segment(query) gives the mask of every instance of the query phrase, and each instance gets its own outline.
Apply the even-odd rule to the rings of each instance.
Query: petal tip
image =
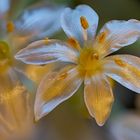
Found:
[[[20,51],[15,54],[14,58],[17,60],[22,60],[23,53],[21,49]]]
[[[41,111],[41,110],[40,108],[38,112],[38,109],[35,109],[35,122],[38,122],[41,118],[45,116]]]
[[[96,122],[98,125],[98,126],[102,127],[105,123],[106,122],[101,122],[96,120]]]
[[[36,114],[34,120],[36,122],[38,122],[41,118],[42,117],[38,114]]]
[[[20,58],[18,53],[13,57],[17,60],[21,59]]]

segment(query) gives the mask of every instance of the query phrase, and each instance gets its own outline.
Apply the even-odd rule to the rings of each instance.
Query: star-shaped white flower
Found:
[[[40,84],[38,88],[35,103],[35,116],[37,120],[44,116],[54,109],[58,105],[72,96],[78,89],[84,80],[84,99],[89,112],[92,117],[94,117],[98,125],[102,126],[105,122],[109,116],[114,99],[112,91],[108,77],[110,77],[118,82],[124,86],[136,92],[140,93],[140,59],[137,57],[129,55],[119,55],[107,56],[110,54],[125,46],[129,45],[135,42],[140,36],[140,22],[136,20],[121,21],[115,20],[109,22],[105,24],[96,37],[95,36],[98,23],[98,15],[89,6],[85,5],[80,5],[74,10],[67,8],[64,11],[61,17],[61,25],[64,31],[69,38],[67,42],[63,42],[58,40],[42,40],[34,42],[27,47],[17,53],[15,57],[20,60],[28,64],[42,65],[54,62],[63,62],[68,64],[58,72],[51,72],[46,75]]]

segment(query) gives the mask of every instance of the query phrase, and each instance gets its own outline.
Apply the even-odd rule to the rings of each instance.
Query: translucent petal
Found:
[[[105,59],[105,64],[104,66],[105,72],[108,76],[112,78],[121,84],[129,89],[134,91],[140,93],[140,58],[130,55],[113,55],[115,56],[110,56]]]
[[[30,65],[29,65],[25,67],[25,72],[28,77],[33,81],[38,84],[39,84],[42,79],[46,73],[49,73],[47,72],[51,71],[55,69],[55,67],[59,67],[57,66],[61,64],[56,65],[58,64],[54,63],[53,64],[49,64],[44,66]]]
[[[72,68],[71,66],[69,67],[67,66],[59,72],[51,72],[45,76],[40,85],[37,91],[37,93],[35,103],[35,116],[36,120],[38,120],[42,117],[49,113],[50,112],[57,106],[61,103],[69,98],[77,91],[80,86],[82,82],[82,81],[79,77],[76,68]]]
[[[121,21],[117,20],[113,20],[105,24],[103,28],[101,30],[98,36],[97,37],[94,47],[99,51],[100,55],[105,56],[123,47],[131,44],[135,42],[140,36],[140,21],[135,20]],[[101,39],[101,34],[104,33],[104,37],[103,39],[103,35]],[[100,37],[100,41],[99,39]]]
[[[0,80],[1,78],[0,87],[0,125],[1,123],[0,128],[3,131],[0,131],[0,135],[2,135],[6,140],[8,139],[12,139],[19,138],[20,135],[20,139],[24,137],[25,137],[32,132],[33,128],[33,109],[32,107],[33,103],[31,98],[31,94],[28,93],[26,89],[22,84],[18,78],[14,70],[15,69],[10,69],[7,73],[3,74],[0,74]]]
[[[104,124],[108,117],[111,111],[112,104],[114,100],[112,90],[110,85],[107,79],[104,75],[96,75],[91,78],[87,78],[85,81],[85,84],[84,97],[86,105],[91,116],[94,117],[99,126],[105,125]]]
[[[31,110],[33,109],[30,104],[31,103],[30,100],[28,93],[24,93],[24,91],[20,91],[19,94],[14,96],[14,95],[10,97],[8,101],[6,101],[1,104],[0,105],[1,110],[4,110],[3,112],[1,111],[0,116],[0,120],[1,126],[3,129],[7,134],[8,138],[21,138],[30,136],[30,135],[32,132],[34,126],[33,121],[33,115]],[[0,131],[0,135],[4,135],[5,138],[5,135],[2,131]],[[12,91],[17,89],[14,89],[10,92],[14,92]],[[18,88],[20,88],[19,86]]]
[[[94,10],[90,7],[86,5],[79,5],[81,6],[77,6],[75,10],[69,9],[71,8],[66,8],[63,13],[61,17],[61,23],[62,27],[65,32],[69,37],[73,37],[77,39],[82,45],[83,41],[83,31],[80,21],[80,17],[85,17],[89,25],[89,28],[87,30],[88,40],[93,40],[95,35],[98,23],[98,16]]]
[[[52,40],[41,40],[31,43],[30,45],[23,49],[18,52],[15,57],[20,60],[24,62],[25,63],[29,64],[33,64],[37,65],[46,64],[58,61],[67,62],[76,63],[77,59],[77,51],[76,51],[66,44],[60,41]]]
[[[44,4],[46,5],[37,6],[32,8],[30,8],[24,11],[22,15],[15,21],[16,33],[17,34],[21,37],[29,37],[30,40],[34,38],[40,38],[44,37],[45,38],[46,36],[49,37],[51,36],[59,30],[60,30],[60,16],[64,8],[63,6],[56,6],[48,5]]]

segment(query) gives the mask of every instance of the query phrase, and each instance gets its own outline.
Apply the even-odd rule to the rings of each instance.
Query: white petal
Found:
[[[131,44],[135,42],[140,36],[140,21],[135,20],[121,21],[117,20],[113,20],[105,24],[105,25],[101,30],[97,38],[95,45],[96,49],[99,51],[100,55],[105,56],[123,47]],[[98,39],[101,33],[105,33],[105,40],[100,44],[98,41]]]
[[[63,13],[61,17],[61,24],[63,29],[68,36],[68,37],[72,37],[76,38],[79,42],[83,43],[83,32],[82,27],[80,21],[80,17],[83,16],[85,17],[89,24],[89,28],[87,29],[88,39],[89,40],[93,40],[95,35],[98,23],[98,16],[94,10],[90,7],[86,5],[79,5],[81,6],[77,6],[76,9],[73,10],[69,8],[66,8]]]
[[[29,46],[21,50],[16,54],[15,58],[20,60],[24,62],[25,63],[29,64],[33,64],[37,65],[46,64],[58,61],[74,63],[76,63],[77,59],[77,52],[71,47],[64,43],[60,41],[52,40],[42,40],[31,43]]]
[[[57,73],[56,72],[52,72],[46,75],[42,81],[37,91],[37,93],[35,103],[35,116],[36,120],[37,120],[49,113],[51,111],[58,105],[69,98],[77,91],[80,86],[82,82],[82,81],[79,77],[76,68],[70,69],[68,66],[61,71]]]
[[[134,56],[128,55],[113,55],[115,56],[110,56],[105,59],[106,61],[104,66],[105,72],[108,76],[112,78],[121,84],[129,89],[134,91],[140,93],[140,58]]]
[[[54,6],[46,4],[44,5],[38,6],[25,10],[21,16],[15,22],[16,31],[16,35],[23,38],[28,37],[28,40],[34,40],[32,39],[37,38],[39,39],[47,36],[48,37],[52,36],[52,35],[61,29],[60,24],[60,16],[65,7],[61,6]]]
[[[110,85],[107,79],[104,75],[96,75],[91,78],[86,79],[85,82],[85,90],[84,97],[86,105],[91,116],[95,118],[98,125],[102,126],[104,124],[108,117],[111,111],[113,101],[114,101],[112,90]]]

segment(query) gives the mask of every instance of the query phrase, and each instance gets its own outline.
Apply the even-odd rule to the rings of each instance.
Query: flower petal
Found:
[[[61,13],[64,9],[64,7],[62,6],[58,6],[42,4],[41,6],[39,5],[28,9],[24,11],[22,15],[15,21],[16,33],[19,37],[26,38],[28,37],[29,40],[34,40],[32,39],[37,38],[39,39],[47,36],[48,37],[52,36],[52,35],[61,29],[60,24],[60,17]]]
[[[6,13],[6,11],[7,13],[10,7],[10,0],[0,0],[0,19],[1,19],[5,18],[3,17],[7,15],[5,15]]]
[[[105,25],[101,30],[98,36],[97,37],[96,42],[94,46],[99,52],[103,57],[106,56],[111,53],[118,50],[119,49],[123,47],[131,44],[135,42],[140,36],[140,21],[136,20],[121,21],[117,20],[113,20],[105,24]]]
[[[30,65],[26,66],[24,72],[25,70],[26,75],[35,83],[38,85],[44,76],[44,75],[50,71],[52,71],[57,68],[60,68],[58,67],[62,65],[54,63],[52,64],[48,64],[44,66]]]
[[[16,54],[15,58],[20,60],[27,64],[32,64],[39,65],[46,64],[58,61],[74,63],[76,63],[77,59],[77,51],[76,51],[66,44],[60,41],[54,40],[42,40],[31,43],[29,46],[21,50]]]
[[[2,74],[1,72],[0,75],[0,80],[1,78],[0,87],[0,111],[1,109],[0,116],[0,120],[1,126],[8,136],[9,138],[14,139],[19,136],[24,133],[26,135],[33,130],[33,113],[32,108],[33,103],[31,97],[32,95],[28,93],[28,92],[25,87],[20,80],[16,73],[15,69],[9,69],[8,71]],[[2,131],[0,131],[0,136],[1,134],[3,135]]]
[[[108,117],[111,111],[112,104],[114,100],[114,99],[111,87],[107,79],[104,75],[95,75],[95,76],[89,79],[88,77],[85,81],[85,84],[84,97],[86,105],[91,116],[95,118],[96,122],[101,126],[104,125],[104,124]]]
[[[41,3],[41,4],[33,6],[34,7],[29,8],[22,13],[14,22],[15,26],[15,30],[14,31],[10,37],[10,39],[12,43],[12,45],[16,47],[16,50],[18,50],[22,48],[31,42],[39,39],[53,36],[56,32],[60,31],[61,28],[60,23],[60,15],[64,8],[63,6],[58,6],[47,4]]]
[[[67,67],[62,70],[63,71],[57,72],[52,72],[46,75],[44,79],[42,81],[37,91],[37,93],[35,103],[35,116],[36,120],[38,120],[42,117],[49,113],[50,112],[58,105],[69,98],[77,91],[80,86],[82,82],[82,81],[79,77],[76,68],[68,67],[67,65]]]
[[[105,59],[105,61],[106,61],[104,66],[105,72],[108,76],[112,78],[127,88],[136,92],[140,93],[140,58],[136,57],[137,56],[127,55],[113,55],[115,56],[110,56]]]
[[[69,9],[71,8],[66,8],[63,13],[61,17],[61,24],[63,29],[68,36],[69,37],[76,38],[79,42],[83,43],[83,31],[80,21],[80,17],[85,17],[89,25],[89,28],[87,30],[88,40],[93,40],[95,35],[98,23],[98,16],[94,10],[90,7],[86,5],[79,5],[81,6],[77,6],[75,10]]]

